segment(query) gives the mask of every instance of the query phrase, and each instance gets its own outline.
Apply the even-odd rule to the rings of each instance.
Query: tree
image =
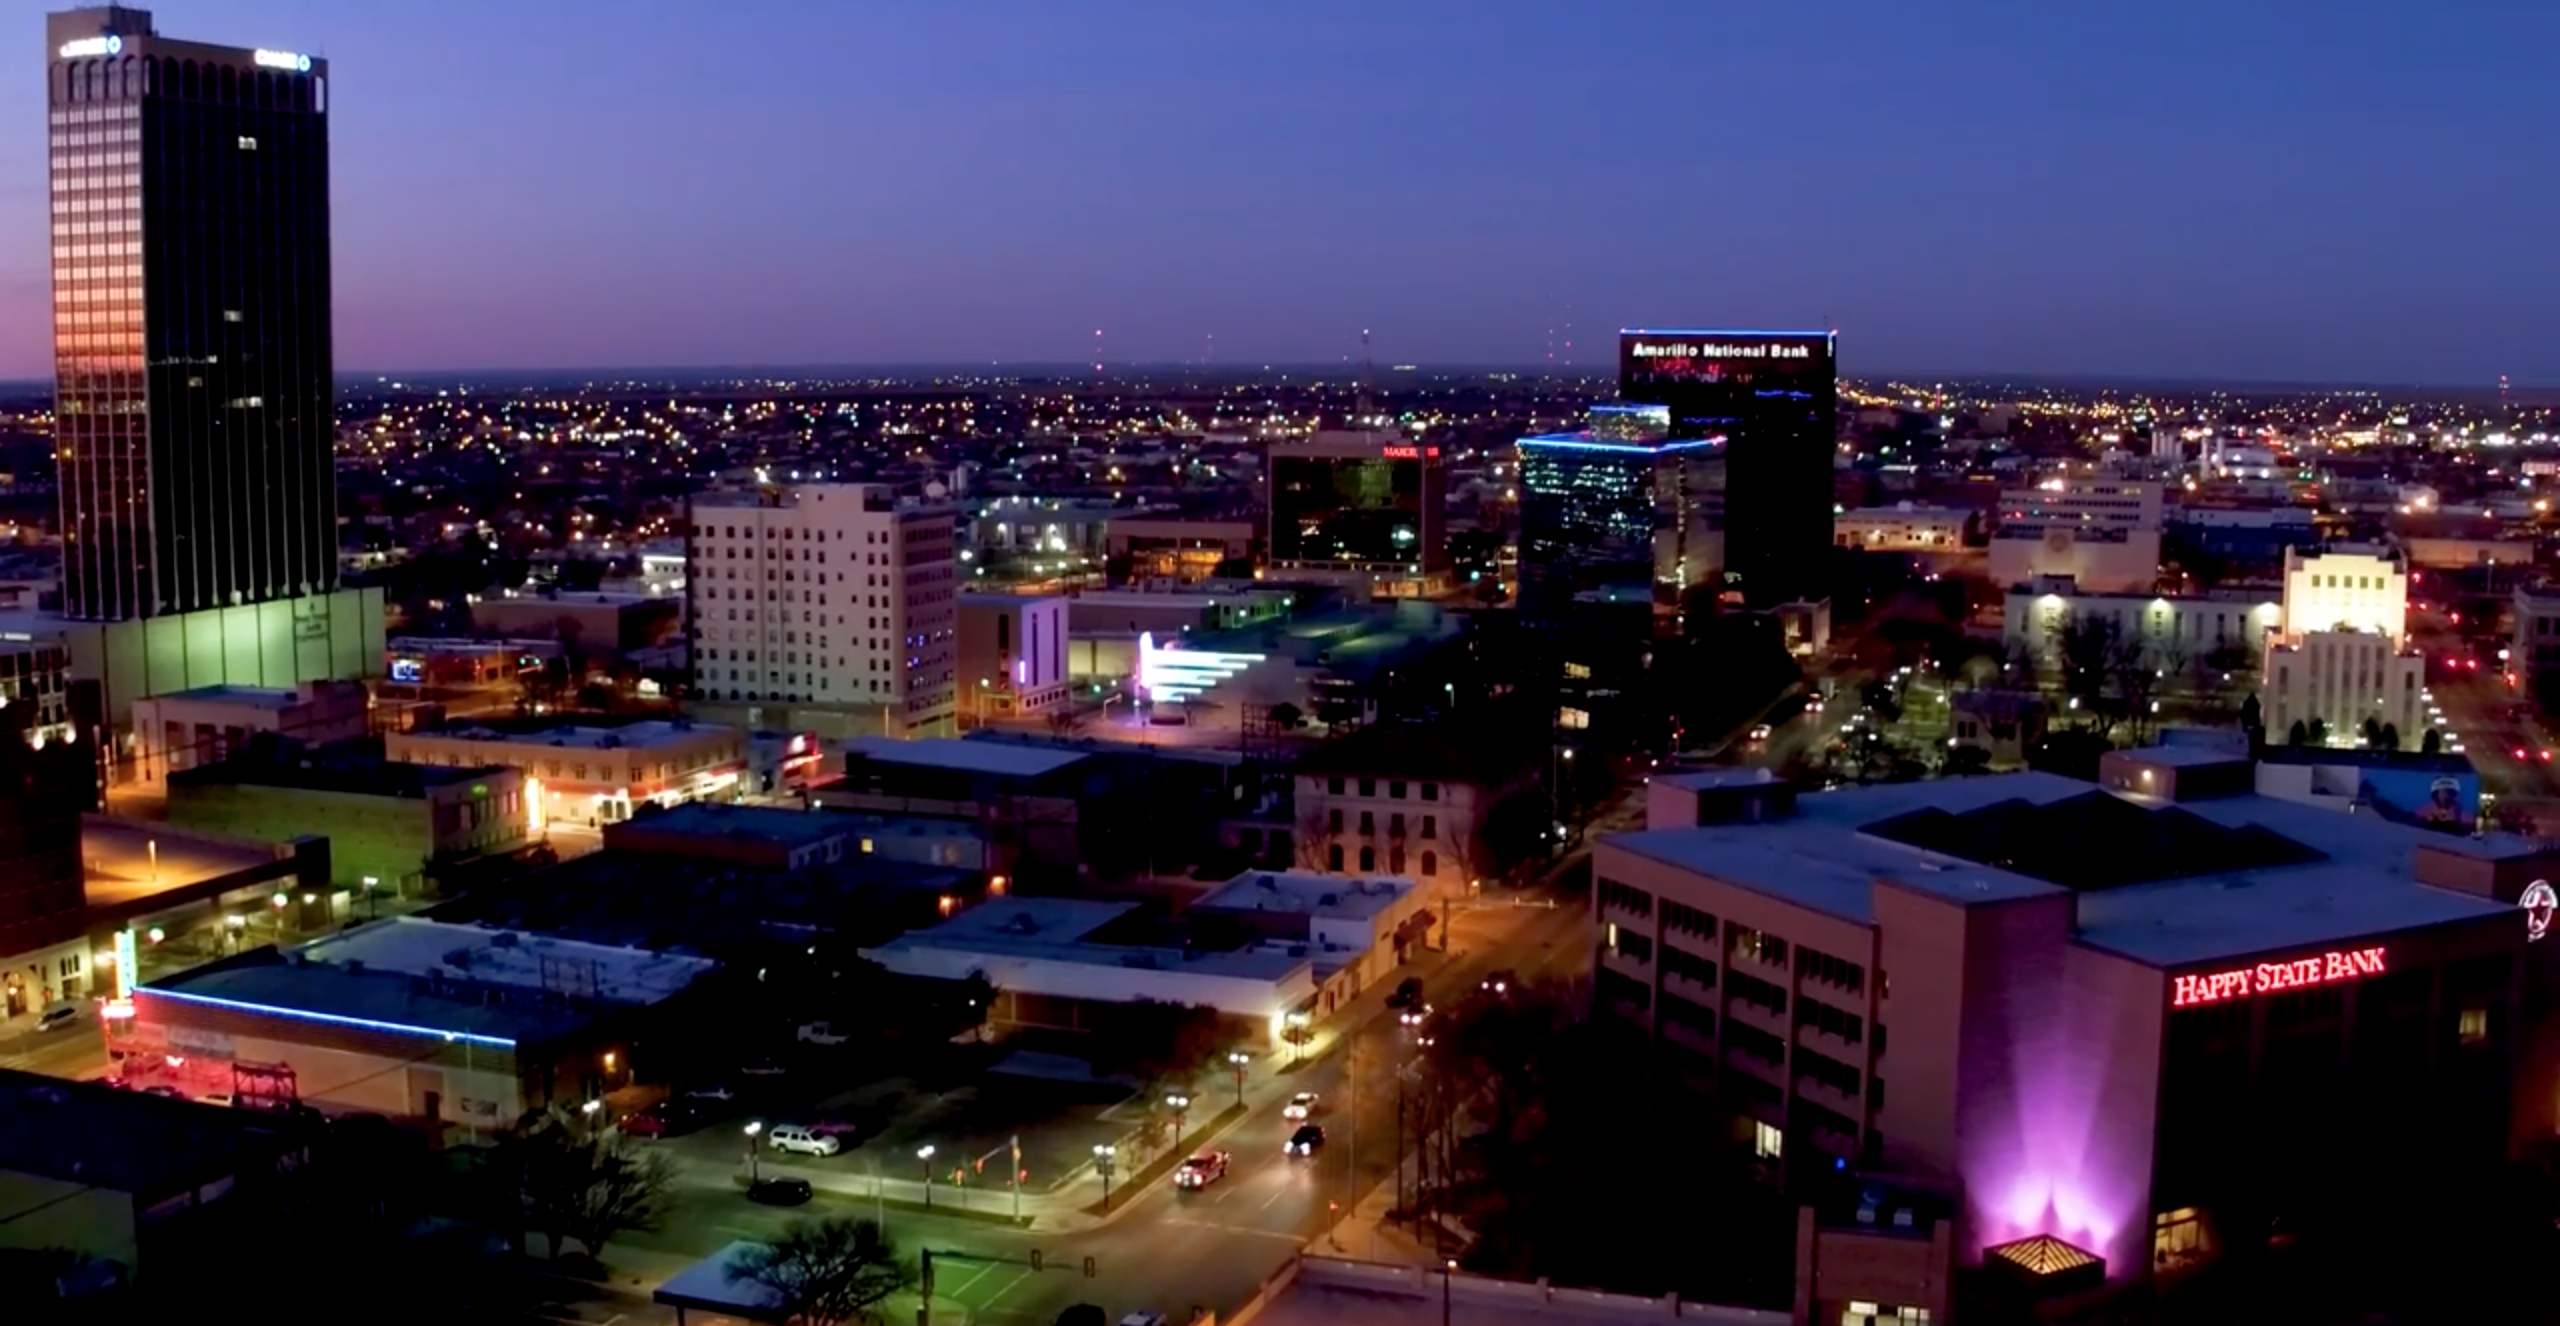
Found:
[[[2379,736],[2379,745],[2382,750],[2396,751],[2400,749],[2401,740],[2396,724],[2386,723],[2381,726]]]
[[[2311,745],[2327,745],[2328,729],[2324,719],[2315,716],[2308,721],[2308,739]]]
[[[1272,706],[1268,715],[1269,721],[1275,729],[1285,732],[1293,732],[1303,724],[1304,718],[1303,711],[1293,704],[1285,702]]]
[[[2304,721],[2297,719],[2290,726],[2287,737],[2287,746],[2297,748],[2305,746],[2309,740],[2309,731]]]
[[[1329,817],[1323,807],[1311,805],[1300,809],[1292,842],[1293,852],[1298,865],[1303,869],[1320,871],[1332,868],[1331,855],[1335,840]]]
[[[556,1106],[530,1114],[500,1140],[498,1173],[526,1233],[543,1233],[554,1257],[568,1240],[582,1244],[590,1256],[601,1256],[605,1245],[618,1233],[660,1230],[674,1209],[675,1163],[663,1152],[644,1149],[619,1130],[592,1126]]]
[[[985,1027],[993,1012],[998,992],[983,968],[974,969],[960,983],[959,996],[963,1003],[963,1015],[967,1026],[980,1041],[985,1040]]]
[[[779,1298],[792,1326],[835,1326],[870,1316],[875,1306],[914,1283],[914,1276],[881,1226],[874,1220],[837,1217],[810,1222],[795,1222],[770,1243],[744,1249],[727,1268],[728,1278],[761,1286]]]
[[[2442,752],[2442,734],[2440,730],[2431,727],[2422,735],[2421,750],[2423,754],[2434,755]]]
[[[1209,1006],[1159,1002],[1141,999],[1118,1006],[1097,1045],[1096,1067],[1141,1080],[1153,1094],[1156,1087],[1188,1088],[1228,1051],[1234,1039],[1218,1009]]]
[[[2361,727],[2361,736],[2368,747],[2380,747],[2382,743],[2382,726],[2379,719],[2368,715]]]

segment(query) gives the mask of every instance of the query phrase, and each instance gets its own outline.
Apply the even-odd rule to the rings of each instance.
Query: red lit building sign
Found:
[[[2300,959],[2264,963],[2212,973],[2176,976],[2173,985],[2173,1007],[2186,1007],[2378,975],[2386,971],[2386,948],[2375,947],[2334,951]]]
[[[1407,445],[1389,445],[1381,448],[1382,457],[1393,459],[1406,459],[1439,458],[1441,449],[1437,446],[1423,447]]]

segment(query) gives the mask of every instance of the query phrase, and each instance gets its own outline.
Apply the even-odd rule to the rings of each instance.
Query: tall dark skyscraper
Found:
[[[1820,579],[1832,538],[1834,457],[1836,446],[1836,336],[1831,332],[1629,331],[1621,333],[1620,395],[1625,401],[1667,405],[1671,441],[1721,439],[1725,468],[1723,555],[1728,588],[1740,590],[1747,605],[1761,607],[1827,593]]]
[[[331,283],[325,63],[298,53],[184,42],[156,35],[148,11],[112,6],[49,14],[47,59],[58,450],[65,552],[65,615],[112,622],[322,594],[336,588]]]
[[[1669,437],[1669,413],[1663,406],[1623,403],[1593,406],[1582,430],[1524,438],[1519,441],[1521,610],[1550,624],[1567,616],[1576,601],[1649,605],[1673,626],[1693,589],[1722,587],[1723,445],[1711,439]]]

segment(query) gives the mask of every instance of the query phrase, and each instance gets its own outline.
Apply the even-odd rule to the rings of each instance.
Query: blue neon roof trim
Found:
[[[1579,435],[1542,435],[1518,439],[1517,445],[1617,452],[1633,454],[1653,454],[1724,445],[1727,440],[1722,437],[1703,439],[1688,439],[1651,444],[1643,443],[1602,441]]]
[[[264,1014],[317,1021],[513,1049],[517,1043],[512,1039],[475,1033],[455,1032],[384,1022],[377,1020],[248,1002],[145,986],[139,993],[153,997]]]
[[[1595,403],[1587,407],[1589,413],[1622,414],[1637,414],[1659,412],[1667,412],[1671,407],[1665,404],[1633,402]]]
[[[1669,329],[1647,328],[1623,328],[1619,335],[1741,336],[1837,337],[1837,330],[1784,330],[1717,328],[1677,328]]]

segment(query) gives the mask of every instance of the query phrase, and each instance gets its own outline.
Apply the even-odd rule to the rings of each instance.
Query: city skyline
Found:
[[[2547,42],[2560,17],[2459,4],[2417,19],[2379,5],[2270,7],[2242,15],[2172,4],[2129,33],[2084,14],[2002,15],[1986,4],[1905,15],[1874,5],[1814,30],[1770,11],[1566,13],[1528,5],[1412,8],[1231,16],[1136,2],[1064,17],[1018,7],[968,24],[912,5],[814,16],[774,4],[521,12],[486,2],[356,12],[315,4],[223,0],[160,10],[162,26],[311,51],[357,70],[363,94],[336,105],[339,362],[351,371],[1082,362],[1101,328],[1105,363],[1312,364],[1356,360],[1367,327],[1383,364],[1607,367],[1618,328],[1673,322],[1838,328],[1845,374],[2113,376],[2532,388],[2560,382],[2560,333],[2538,328],[2529,300],[2560,268],[2514,224],[2551,185],[2497,174],[2556,113],[2550,91],[2500,71]],[[0,375],[35,379],[44,365],[41,149],[13,139],[0,154]],[[2447,205],[2498,179],[2499,203]]]

